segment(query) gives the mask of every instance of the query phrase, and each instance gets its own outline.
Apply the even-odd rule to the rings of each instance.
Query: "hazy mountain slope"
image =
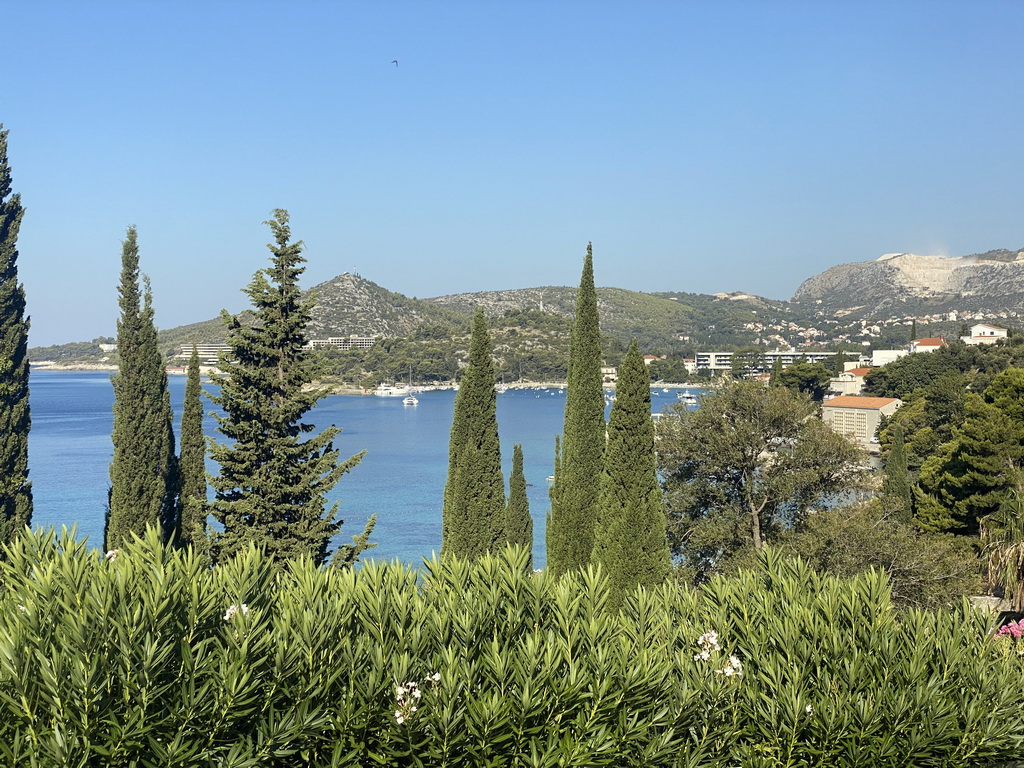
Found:
[[[913,254],[887,254],[876,260],[838,265],[804,281],[794,294],[793,301],[801,304],[816,303],[824,310],[859,308],[864,316],[888,314],[897,308],[913,311],[926,308],[932,312],[947,309],[972,310],[1017,310],[1024,306],[1024,251],[999,250],[959,257],[924,256]]]

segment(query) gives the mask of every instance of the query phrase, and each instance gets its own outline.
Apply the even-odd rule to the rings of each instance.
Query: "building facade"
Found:
[[[867,397],[843,395],[824,402],[822,408],[822,420],[836,432],[866,446],[875,441],[875,435],[882,416],[891,416],[903,404],[901,400],[896,398]]]

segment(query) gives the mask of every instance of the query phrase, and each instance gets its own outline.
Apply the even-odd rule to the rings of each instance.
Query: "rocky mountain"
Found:
[[[838,265],[804,281],[793,295],[792,301],[797,304],[816,304],[824,311],[853,310],[865,317],[877,317],[908,312],[977,311],[1019,311],[1024,309],[1024,251],[993,250],[988,252],[959,257],[925,256],[907,253],[885,254],[877,260]]]
[[[348,272],[315,286],[308,293],[315,295],[316,301],[307,333],[310,338],[357,335],[399,338],[407,336],[424,325],[462,323],[462,312],[454,311],[436,303],[412,298],[390,291],[357,275]]]

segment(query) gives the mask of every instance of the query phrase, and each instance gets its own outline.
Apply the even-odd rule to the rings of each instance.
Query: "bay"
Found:
[[[344,430],[334,443],[346,457],[366,449],[364,460],[339,482],[329,497],[341,502],[340,515],[346,523],[336,543],[345,543],[358,534],[371,514],[378,515],[372,540],[379,543],[366,557],[416,564],[440,550],[442,497],[447,471],[449,435],[455,392],[431,391],[418,394],[418,406],[405,406],[400,397],[328,396],[308,416],[318,429],[333,424]],[[32,427],[29,446],[30,478],[34,486],[34,527],[77,525],[78,535],[101,547],[112,449],[111,441],[113,393],[109,373],[40,371],[31,372]],[[498,395],[498,417],[505,476],[510,472],[513,444],[522,443],[528,497],[534,524],[534,564],[542,568],[545,560],[544,538],[545,518],[549,509],[547,477],[553,473],[555,436],[561,432],[565,395],[557,390],[512,389]],[[168,383],[178,429],[186,377],[171,376]],[[652,389],[652,408],[656,413],[677,400],[674,394]],[[219,438],[209,401],[203,429],[209,437]],[[216,472],[216,465],[208,461],[208,471]]]

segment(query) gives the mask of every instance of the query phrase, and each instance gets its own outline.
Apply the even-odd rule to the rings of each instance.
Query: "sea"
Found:
[[[401,397],[327,395],[308,415],[307,421],[321,428],[334,424],[343,430],[334,443],[345,457],[366,450],[363,460],[335,486],[329,498],[340,501],[339,514],[345,523],[336,543],[346,543],[362,531],[369,516],[378,515],[371,541],[378,544],[363,557],[418,565],[440,550],[442,500],[447,470],[449,437],[455,392],[448,389],[418,393],[419,405],[405,406]],[[112,450],[113,394],[109,373],[32,370],[30,384],[32,423],[29,445],[29,465],[34,497],[33,527],[75,526],[78,537],[101,547]],[[565,401],[564,391],[554,388],[509,390],[497,396],[497,414],[506,482],[510,471],[514,443],[522,444],[528,498],[534,525],[534,565],[542,568],[545,562],[544,529],[549,507],[548,478],[553,473],[555,437],[561,432]],[[169,385],[177,430],[184,396],[185,376],[170,376]],[[665,391],[652,388],[652,411],[657,413],[677,401],[676,390]],[[209,437],[220,439],[209,400],[203,428]],[[208,472],[216,473],[217,465],[208,460]]]

